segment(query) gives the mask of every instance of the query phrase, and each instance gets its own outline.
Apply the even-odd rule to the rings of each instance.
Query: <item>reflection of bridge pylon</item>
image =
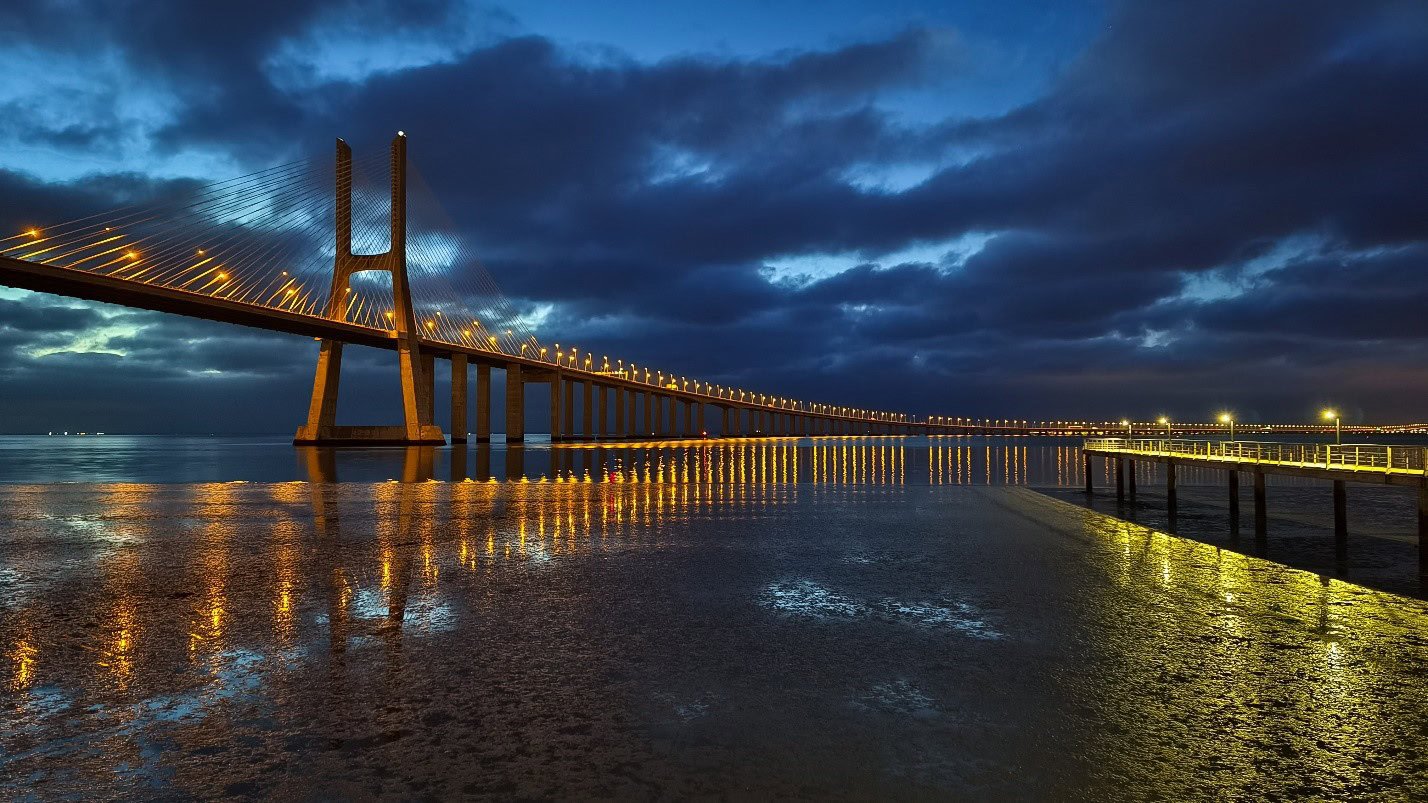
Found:
[[[343,342],[333,339],[322,338],[307,421],[296,433],[294,444],[445,444],[441,429],[432,423],[432,367],[421,360],[407,271],[406,248],[406,138],[400,131],[391,144],[391,174],[390,249],[383,254],[352,254],[352,158],[350,146],[337,139],[336,172],[336,250],[333,279],[325,316],[331,320],[344,320],[350,275],[365,271],[389,271],[393,295],[392,323],[398,352],[404,423],[398,426],[339,426],[335,424]]]

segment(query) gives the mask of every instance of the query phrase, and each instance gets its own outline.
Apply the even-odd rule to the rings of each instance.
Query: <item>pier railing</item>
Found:
[[[1180,456],[1215,461],[1250,462],[1344,470],[1428,474],[1428,447],[1408,445],[1293,443],[1249,441],[1216,441],[1172,439],[1117,438],[1092,438],[1085,441],[1086,450],[1157,456]]]

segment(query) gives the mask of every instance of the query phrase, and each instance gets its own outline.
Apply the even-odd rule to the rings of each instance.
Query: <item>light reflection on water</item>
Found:
[[[458,676],[474,663],[494,688],[592,684],[574,698],[529,696],[483,711],[499,732],[531,718],[564,722],[572,713],[636,727],[604,738],[644,757],[637,712],[645,700],[667,700],[680,727],[701,727],[736,766],[768,738],[738,713],[762,710],[793,682],[810,683],[809,699],[841,693],[843,716],[895,717],[892,721],[815,722],[798,737],[927,743],[950,737],[940,720],[988,724],[980,762],[1013,761],[1030,785],[996,790],[1035,793],[1040,761],[1071,763],[1045,772],[1089,793],[1112,793],[1126,778],[1175,798],[1205,790],[1335,796],[1379,790],[1382,776],[1422,785],[1415,751],[1392,752],[1399,736],[1424,732],[1428,606],[1170,535],[1018,488],[899,486],[899,456],[868,451],[857,458],[827,452],[829,463],[889,484],[725,483],[684,479],[717,476],[718,452],[664,466],[659,481],[0,486],[1,542],[10,576],[0,588],[0,646],[9,666],[0,744],[19,778],[108,785],[116,777],[201,795],[241,781],[274,792],[262,767],[204,752],[235,737],[305,759],[345,733],[436,733],[454,749],[489,741],[491,731],[463,731],[449,712],[509,697]],[[907,767],[859,749],[863,792],[911,775],[943,792],[985,789],[934,763]],[[758,477],[825,476],[824,468],[771,447],[761,453]],[[784,671],[709,677],[710,666],[743,667],[749,651],[763,649],[799,668],[797,681]],[[85,530],[55,530],[53,521],[96,520],[127,534],[118,545]],[[1055,733],[1072,758],[1037,757],[1023,740]],[[1000,699],[1018,693],[1038,704],[1002,709]],[[439,751],[416,752],[408,762],[439,761]],[[573,751],[600,748],[561,736]],[[339,771],[320,762],[301,772]]]
[[[360,482],[398,481],[665,482],[852,484],[867,485],[1018,485],[1077,488],[1085,485],[1079,439],[1016,437],[852,437],[686,440],[553,445],[538,440],[510,448],[502,443],[403,448],[397,447],[330,449],[292,446],[289,440],[270,437],[196,437],[112,436],[77,438],[0,436],[0,483],[70,482],[107,483],[279,482],[292,480]],[[1177,479],[1181,486],[1222,485],[1223,472],[1183,467]],[[1136,482],[1148,488],[1163,479],[1156,464],[1139,461],[1135,467]],[[1109,461],[1097,460],[1093,466],[1093,484],[1104,487],[1115,485]],[[1313,480],[1271,476],[1273,485],[1307,485]]]

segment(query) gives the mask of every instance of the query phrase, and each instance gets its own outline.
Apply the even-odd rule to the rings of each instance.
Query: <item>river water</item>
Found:
[[[1145,474],[1134,505],[1100,492],[1087,505],[1075,442],[883,439],[711,442],[666,446],[299,451],[277,439],[106,439],[0,438],[0,798],[50,797],[507,798],[1125,799],[1420,798],[1428,794],[1428,604],[1412,598],[1417,572],[1404,570],[1398,498],[1351,495],[1351,560],[1335,564],[1314,483],[1274,484],[1268,543],[1234,534],[1216,500],[1223,477],[1179,477],[1182,507],[1171,536],[1153,474]]]

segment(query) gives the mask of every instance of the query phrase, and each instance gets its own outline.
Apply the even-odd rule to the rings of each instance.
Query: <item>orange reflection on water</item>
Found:
[[[13,691],[21,691],[33,683],[35,676],[35,664],[38,651],[28,640],[21,638],[16,643],[10,654],[12,665],[11,681],[8,687]]]

